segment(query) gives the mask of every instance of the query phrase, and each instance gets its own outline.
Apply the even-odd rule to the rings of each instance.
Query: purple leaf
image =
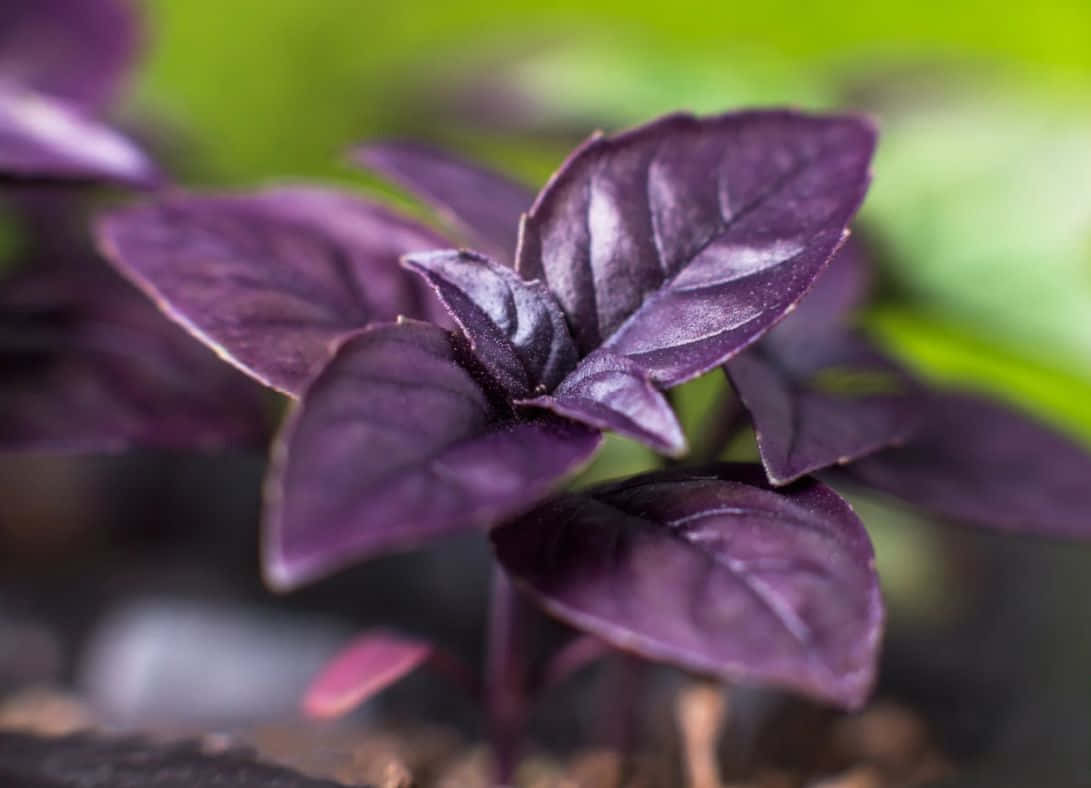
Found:
[[[846,503],[828,488],[810,479],[776,492],[768,488],[758,466],[718,465],[696,470],[659,472],[557,498],[491,533],[497,555],[504,568],[550,612],[571,625],[637,654],[736,682],[769,682],[848,707],[860,706],[872,685],[884,613],[867,533]]]
[[[818,332],[809,339],[800,335],[797,342],[786,342],[787,336],[776,336],[779,325],[762,342],[728,362],[724,369],[752,418],[762,461],[773,484],[785,484],[817,470],[856,459],[877,450],[906,440],[916,427],[922,406],[917,385],[893,362],[873,348],[867,340],[847,331]]]
[[[138,48],[138,25],[130,3],[112,0],[8,0],[0,6],[0,175],[27,178],[104,179],[139,185],[153,185],[160,178],[154,165],[129,139],[95,120],[95,114],[114,98]]]
[[[855,234],[847,238],[823,272],[816,278],[812,287],[789,315],[772,330],[774,334],[809,333],[819,327],[826,329],[845,326],[855,311],[865,306],[869,300],[873,286],[874,273],[868,248]]]
[[[230,361],[265,384],[295,396],[329,358],[335,341],[373,321],[391,320],[399,315],[446,320],[446,313],[421,281],[397,265],[402,254],[449,245],[442,237],[373,203],[345,193],[315,188],[285,187],[247,194],[206,196],[177,193],[113,214],[100,222],[97,235],[101,251],[127,276],[150,295],[167,314]]]
[[[683,456],[687,450],[685,436],[670,404],[663,395],[651,382],[646,372],[630,359],[603,349],[587,357],[561,384],[552,394],[521,400],[517,404],[540,407],[603,430],[611,430],[644,443],[662,453],[672,456]]]
[[[875,134],[869,123],[851,116],[813,116],[787,111],[757,111],[702,119],[675,114],[614,137],[594,137],[575,152],[539,195],[524,223],[516,267],[525,278],[543,278],[564,308],[578,346],[585,355],[600,345],[636,361],[662,387],[674,386],[718,366],[763,334],[800,299],[837,249],[866,190]]]
[[[328,718],[342,716],[427,662],[434,651],[429,643],[417,639],[379,630],[360,635],[335,655],[308,687],[302,704],[305,715],[314,718]]]
[[[352,154],[353,161],[394,181],[427,202],[450,221],[473,236],[474,245],[488,250],[497,260],[510,261],[515,253],[521,214],[529,208],[535,196],[530,190],[493,171],[468,163],[442,151],[410,143],[386,142],[359,147]]]
[[[528,508],[591,456],[601,440],[598,432],[558,419],[518,421],[499,407],[465,366],[454,336],[435,326],[410,321],[374,326],[345,342],[293,410],[280,437],[268,480],[265,532],[265,570],[272,585],[288,588],[373,554],[410,548],[443,535],[491,524]]]
[[[90,109],[102,108],[115,98],[139,48],[140,31],[133,3],[125,0],[4,0],[0,10],[0,80]]]
[[[119,133],[87,116],[82,110],[60,99],[0,81],[0,175],[28,178],[59,178],[79,180],[112,180],[135,185],[153,185],[160,179],[156,167],[139,148]]]
[[[266,418],[260,389],[228,367],[157,312],[145,298],[113,274],[88,260],[86,267],[35,268],[6,278],[0,285],[0,450],[116,452],[132,446],[171,448],[217,448],[239,444],[257,445],[266,438]]]
[[[481,362],[512,398],[516,399],[551,390],[577,365],[578,355],[569,333],[564,316],[552,295],[540,282],[526,282],[510,269],[472,252],[441,251],[407,256],[404,264],[426,277],[461,328]]]
[[[406,257],[407,266],[425,275],[456,319],[481,362],[514,403],[546,409],[599,429],[612,430],[643,442],[666,454],[679,455],[686,451],[685,437],[669,403],[640,367],[628,359],[601,349],[577,365],[578,356],[562,313],[551,293],[538,281],[526,282],[509,269],[471,252],[444,251]]]
[[[987,398],[963,392],[933,393],[923,405],[926,417],[919,431],[906,445],[870,455],[840,470],[830,478],[861,484],[889,494],[934,515],[976,525],[1060,537],[1091,538],[1091,454],[1056,431],[1007,406]]]

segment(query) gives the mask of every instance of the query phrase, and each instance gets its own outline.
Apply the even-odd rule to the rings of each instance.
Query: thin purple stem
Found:
[[[489,735],[495,757],[497,784],[503,786],[511,783],[528,713],[527,678],[526,608],[504,571],[494,562],[486,647],[486,671],[483,684],[488,718]]]
[[[600,735],[605,745],[617,753],[622,764],[623,772],[631,768],[630,760],[638,738],[638,713],[641,702],[643,681],[647,673],[647,663],[642,658],[619,651],[614,653],[608,662],[599,690],[603,697],[603,708],[610,711],[600,719]]]
[[[576,635],[549,658],[535,686],[537,691],[549,691],[576,673],[607,655],[614,653],[615,649],[598,638],[588,635]]]

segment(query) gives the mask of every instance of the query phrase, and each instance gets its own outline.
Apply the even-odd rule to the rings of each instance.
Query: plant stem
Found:
[[[639,737],[639,722],[638,717],[643,697],[643,682],[647,675],[647,663],[643,659],[627,653],[615,651],[607,662],[599,690],[603,699],[603,707],[608,713],[600,719],[601,731],[600,736],[606,746],[616,752],[622,765],[622,775],[626,774],[632,766],[630,761]]]
[[[703,422],[704,431],[695,438],[688,462],[695,465],[703,465],[716,461],[739,431],[748,423],[749,416],[738,397],[729,388],[718,396]]]
[[[524,730],[528,711],[527,684],[526,604],[521,600],[504,571],[495,562],[493,567],[486,649],[486,671],[483,683],[488,720],[489,735],[496,763],[497,785],[510,785],[517,761],[518,750]]]

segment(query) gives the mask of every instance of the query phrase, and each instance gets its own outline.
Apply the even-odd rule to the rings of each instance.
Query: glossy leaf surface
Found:
[[[1091,538],[1091,453],[1061,434],[1013,408],[981,396],[960,392],[942,392],[931,395],[925,405],[926,416],[917,434],[903,447],[892,448],[854,462],[830,478],[854,482],[889,494],[925,512],[966,523],[1051,536]]]
[[[141,294],[90,259],[82,266],[45,268],[39,265],[0,282],[0,450],[117,452],[132,446],[209,449],[240,444],[259,445],[267,435],[266,415],[261,390],[163,317]]]
[[[540,407],[600,429],[613,431],[641,442],[664,454],[678,457],[687,451],[685,436],[670,404],[662,393],[650,380],[646,372],[629,358],[601,350],[584,359],[573,373],[566,378],[552,394],[521,400],[519,404]]]
[[[917,384],[897,365],[847,324],[851,310],[862,303],[868,288],[868,272],[861,248],[850,243],[843,247],[796,309],[754,346],[728,362],[724,369],[752,418],[762,461],[773,484],[784,484],[831,465],[842,464],[882,448],[904,441],[914,429],[923,406]]]
[[[773,683],[848,707],[860,706],[871,687],[884,614],[867,533],[846,503],[823,484],[809,480],[779,491],[769,489],[759,466],[718,465],[696,470],[653,473],[554,499],[520,519],[492,531],[493,542],[502,565],[552,613],[572,625],[629,651],[732,681]]]
[[[445,313],[421,280],[398,266],[400,255],[450,244],[430,231],[379,206],[349,194],[315,188],[287,187],[246,194],[224,195],[175,194],[107,216],[98,226],[99,247],[120,270],[154,298],[165,312],[231,362],[269,386],[296,396],[330,356],[335,340],[372,322],[392,319],[399,315],[445,320]]]
[[[510,398],[520,398],[551,390],[577,365],[578,357],[562,312],[550,292],[539,282],[525,282],[512,270],[471,252],[441,251],[407,256],[405,263],[408,267],[421,273],[435,289],[465,334],[480,361],[503,387]]]
[[[395,683],[425,663],[433,653],[431,645],[415,638],[384,631],[373,631],[357,637],[336,654],[309,686],[303,700],[303,709],[306,715],[313,718],[326,718],[342,716],[387,687]]]
[[[510,262],[514,258],[521,214],[531,206],[534,196],[529,189],[496,172],[462,160],[443,151],[417,144],[400,142],[387,142],[361,146],[351,153],[353,161],[386,177],[402,186],[429,204],[443,216],[470,234],[476,246],[488,251],[502,262]]]
[[[432,538],[476,527],[486,527],[531,506],[590,457],[600,442],[599,432],[559,419],[516,420],[493,400],[466,366],[454,336],[434,326],[410,321],[376,326],[345,342],[304,395],[284,426],[268,481],[265,532],[265,572],[271,584],[287,588],[377,553],[412,548]]]
[[[565,310],[579,348],[586,354],[600,345],[636,361],[663,387],[675,386],[724,362],[769,329],[803,295],[836,250],[866,190],[875,135],[870,125],[854,116],[812,116],[786,111],[757,111],[701,119],[675,114],[614,137],[595,137],[579,148],[539,195],[525,221],[516,267],[525,278],[543,278]]]

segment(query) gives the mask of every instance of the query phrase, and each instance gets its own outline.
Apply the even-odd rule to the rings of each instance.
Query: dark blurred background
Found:
[[[148,3],[145,55],[121,117],[156,152],[176,180],[188,186],[246,187],[277,179],[315,179],[384,194],[410,212],[424,209],[342,164],[350,144],[374,137],[414,137],[448,145],[540,185],[571,146],[595,128],[615,129],[676,108],[712,112],[749,104],[861,109],[878,117],[882,133],[873,186],[858,224],[878,251],[880,299],[864,320],[873,334],[924,374],[994,392],[1091,446],[1091,4],[1058,0],[958,4],[897,0],[879,4],[662,2],[427,3],[344,0],[158,0]],[[288,597],[274,597],[261,586],[257,562],[261,456],[238,453],[213,456],[3,457],[0,465],[0,689],[55,683],[78,688],[102,716],[124,725],[183,721],[215,726],[290,715],[306,678],[344,638],[366,624],[385,623],[430,634],[475,658],[487,577],[485,546],[474,538],[368,564]],[[1034,763],[1064,775],[1091,774],[1091,548],[940,526],[873,500],[857,500],[858,510],[873,533],[891,615],[880,693],[921,709],[951,757],[963,763]],[[646,466],[647,456],[628,444],[613,440],[590,474],[604,478]],[[468,710],[455,698],[435,714],[464,720]],[[411,707],[396,694],[383,701],[394,713]]]

